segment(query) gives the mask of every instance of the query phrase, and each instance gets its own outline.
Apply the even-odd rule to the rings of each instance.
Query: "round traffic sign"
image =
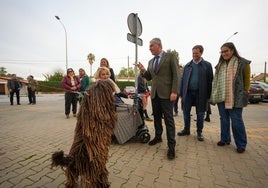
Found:
[[[138,14],[131,13],[131,15],[130,13],[127,20],[128,24],[128,27],[132,35],[135,35],[140,36],[142,33],[142,27],[141,22],[138,16]]]

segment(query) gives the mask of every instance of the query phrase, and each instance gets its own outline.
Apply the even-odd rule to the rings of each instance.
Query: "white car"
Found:
[[[134,86],[126,86],[124,90],[124,93],[128,95],[133,94],[137,93],[136,92],[136,90]]]

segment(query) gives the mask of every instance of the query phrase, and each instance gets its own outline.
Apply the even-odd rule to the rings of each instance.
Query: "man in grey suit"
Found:
[[[167,53],[162,50],[162,44],[160,38],[155,38],[150,41],[150,51],[154,57],[149,62],[147,71],[141,63],[136,64],[142,73],[142,76],[148,80],[152,80],[151,94],[152,104],[154,119],[155,137],[149,143],[149,145],[154,145],[158,143],[162,142],[162,134],[163,130],[162,123],[162,115],[164,116],[164,120],[166,125],[166,131],[168,143],[168,149],[167,156],[170,160],[175,158],[175,147],[176,143],[175,136],[175,126],[173,116],[173,102],[176,100],[178,91],[178,82],[179,76],[178,61],[175,55],[171,53]]]

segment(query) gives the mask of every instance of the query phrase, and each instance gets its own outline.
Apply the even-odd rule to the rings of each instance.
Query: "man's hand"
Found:
[[[177,93],[171,93],[170,97],[170,101],[175,101],[177,97]]]
[[[140,62],[134,65],[138,67],[140,71],[144,72],[145,70],[144,66],[140,63]]]

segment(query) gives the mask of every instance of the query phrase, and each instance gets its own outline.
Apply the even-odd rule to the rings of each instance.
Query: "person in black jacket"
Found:
[[[22,85],[19,81],[16,76],[16,74],[12,74],[12,78],[9,80],[8,81],[7,86],[9,90],[10,94],[10,105],[13,105],[13,101],[14,93],[16,93],[17,105],[21,105],[20,102],[20,89],[22,86]]]

